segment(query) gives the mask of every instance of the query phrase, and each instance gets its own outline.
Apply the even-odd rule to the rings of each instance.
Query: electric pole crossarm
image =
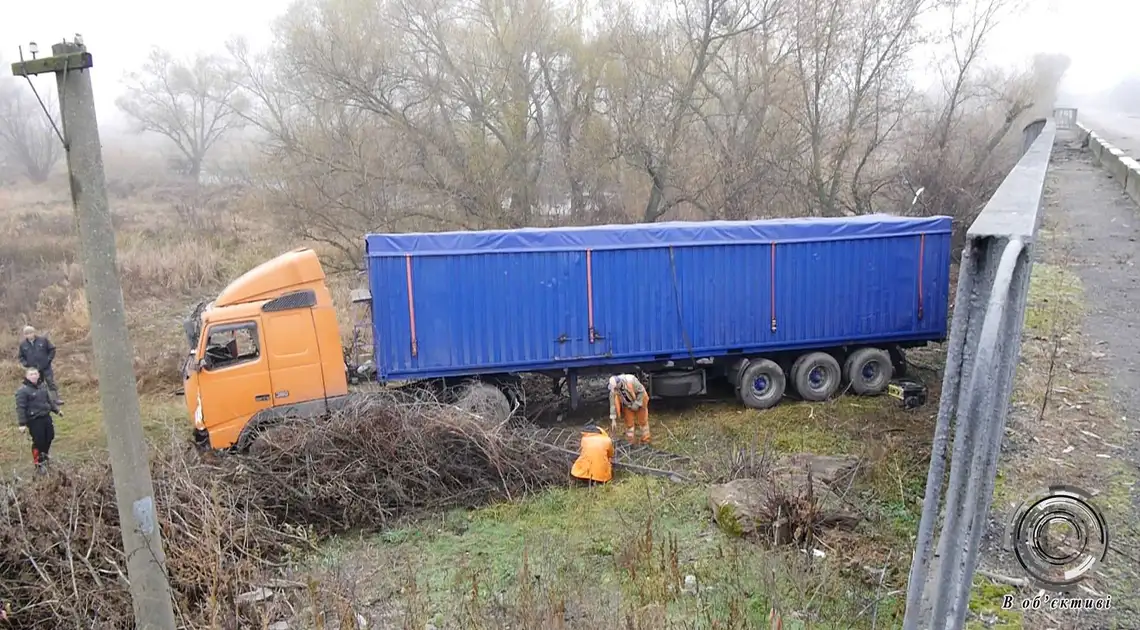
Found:
[[[49,73],[60,73],[72,70],[81,70],[93,67],[92,54],[85,52],[77,52],[51,56],[40,59],[26,60],[18,62],[12,64],[11,68],[13,76],[26,77]]]

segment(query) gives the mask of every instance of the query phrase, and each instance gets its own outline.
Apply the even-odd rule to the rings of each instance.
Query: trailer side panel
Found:
[[[382,380],[546,369],[765,352],[858,343],[940,340],[946,336],[951,222],[945,217],[915,219],[879,216],[837,219],[696,223],[433,234],[369,235],[367,243],[378,369]]]

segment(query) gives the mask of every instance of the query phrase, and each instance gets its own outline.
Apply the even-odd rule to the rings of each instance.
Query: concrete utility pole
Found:
[[[13,63],[12,70],[15,77],[50,73],[56,74],[63,132],[74,209],[79,235],[104,425],[111,462],[134,612],[137,628],[172,630],[176,627],[170,588],[157,516],[133,364],[133,351],[126,323],[124,301],[117,269],[115,238],[105,188],[105,178],[90,73],[93,59],[80,42],[52,45],[52,56]]]

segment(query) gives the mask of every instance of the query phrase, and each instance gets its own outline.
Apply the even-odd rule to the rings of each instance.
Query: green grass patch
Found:
[[[864,509],[869,518],[860,525],[860,531],[881,542],[908,544],[917,529],[929,463],[928,437],[932,428],[920,415],[901,411],[896,401],[886,396],[874,397],[842,396],[826,403],[784,402],[772,409],[761,411],[746,409],[732,402],[704,404],[682,414],[659,414],[654,431],[656,446],[702,459],[724,457],[724,453],[733,449],[770,449],[772,456],[801,452],[834,455],[854,455],[866,458],[868,466],[862,481],[847,494]],[[935,398],[926,408],[935,409],[938,402]]]
[[[863,524],[865,532],[884,540],[892,540],[908,545],[918,529],[925,490],[925,481],[930,461],[920,453],[904,450],[897,450],[889,453],[878,461],[872,462],[867,474],[868,489],[861,497],[866,509],[873,514],[877,513],[878,519]]]
[[[1124,614],[1124,619],[1131,619],[1140,609],[1140,582],[1131,558],[1134,554],[1124,555],[1113,550],[1136,549],[1140,536],[1140,528],[1135,524],[1133,507],[1136,495],[1140,490],[1140,477],[1133,466],[1122,460],[1112,460],[1107,465],[1106,478],[1100,493],[1092,500],[1102,512],[1107,522],[1110,549],[1103,563],[1097,570],[1111,586],[1114,608]],[[1118,618],[1116,627],[1124,627]]]
[[[655,443],[658,447],[693,455],[724,450],[728,447],[769,446],[778,453],[811,452],[819,454],[849,454],[861,451],[860,434],[896,403],[886,396],[869,398],[850,396],[841,396],[827,403],[810,403],[787,400],[769,410],[752,410],[734,402],[707,403],[681,414],[661,414],[653,418]]]
[[[1134,467],[1121,460],[1111,460],[1107,465],[1108,470],[1106,486],[1095,499],[1105,510],[1127,514],[1131,508],[1133,500],[1137,492],[1140,492],[1140,480]]]
[[[74,459],[101,455],[105,454],[106,441],[99,400],[96,392],[86,392],[72,397],[64,390],[63,417],[54,417],[55,433],[52,454],[57,459]],[[181,397],[169,396],[147,396],[141,398],[143,428],[148,438],[159,440],[167,439],[172,431],[188,437],[190,428],[187,412]],[[30,439],[18,431],[13,397],[11,403],[0,408],[0,470],[8,471],[14,468],[18,470],[31,469]]]
[[[489,619],[527,621],[543,626],[554,621],[538,617],[553,612],[591,628],[634,620],[641,627],[736,628],[765,626],[772,607],[785,611],[785,628],[804,628],[803,619],[812,619],[811,628],[870,628],[875,588],[847,572],[840,562],[813,560],[797,550],[774,550],[724,534],[712,521],[705,487],[627,476],[605,486],[590,488],[557,488],[528,499],[470,511],[458,511],[372,537],[362,551],[352,544],[331,544],[317,561],[327,567],[341,565],[352,555],[364,552],[363,565],[389,567],[375,584],[371,597],[394,597],[416,628],[430,622],[439,627],[493,627]],[[879,602],[879,627],[888,627],[901,611],[900,603],[889,598]],[[685,592],[686,576],[697,585],[694,592]]]
[[[999,467],[996,473],[993,490],[992,499],[992,505],[996,507],[1008,502],[1010,499],[1009,489],[1007,484],[1008,480],[1005,470]]]
[[[995,630],[1021,630],[1023,626],[1020,606],[1021,596],[1017,594],[1017,589],[1012,586],[993,583],[982,577],[975,577],[969,601],[969,610],[979,617],[968,620],[966,627],[970,630],[980,629]],[[1002,605],[1006,595],[1014,597],[1014,608],[1010,610],[1003,610]],[[983,623],[982,619],[987,619],[991,623]]]
[[[1027,330],[1036,335],[1043,336],[1079,324],[1083,311],[1083,287],[1080,279],[1074,272],[1059,265],[1046,264],[1038,262],[1033,266],[1024,325]]]

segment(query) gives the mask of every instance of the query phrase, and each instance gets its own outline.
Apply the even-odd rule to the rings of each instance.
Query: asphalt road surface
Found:
[[[1059,135],[1050,170],[1051,191],[1045,208],[1071,252],[1065,264],[1081,278],[1084,291],[1083,339],[1104,353],[1097,366],[1102,370],[1115,415],[1087,419],[1098,424],[1095,430],[1110,430],[1133,442],[1118,449],[1096,442],[1096,451],[1112,450],[1111,458],[1125,460],[1132,475],[1140,466],[1140,422],[1140,308],[1136,299],[1140,292],[1140,276],[1135,265],[1140,235],[1140,208],[1120,190],[1118,182],[1092,163],[1089,152],[1076,150],[1075,133]],[[1140,565],[1137,560],[1140,513],[1140,494],[1133,487],[1131,510],[1124,508],[1115,514],[1111,522],[1112,549],[1099,571],[1097,586],[1113,596],[1115,610],[1109,615],[1083,614],[1058,617],[1058,625],[1065,628],[1140,628],[1140,601],[1135,593],[1140,580]],[[1086,118],[1079,111],[1078,116],[1110,142],[1133,156],[1140,156],[1140,117],[1097,113]],[[1120,473],[1105,473],[1105,484]],[[1109,462],[1099,457],[1089,462]]]
[[[1140,114],[1127,114],[1105,110],[1081,109],[1078,112],[1078,120],[1085,126],[1130,156],[1135,158],[1140,157]]]

